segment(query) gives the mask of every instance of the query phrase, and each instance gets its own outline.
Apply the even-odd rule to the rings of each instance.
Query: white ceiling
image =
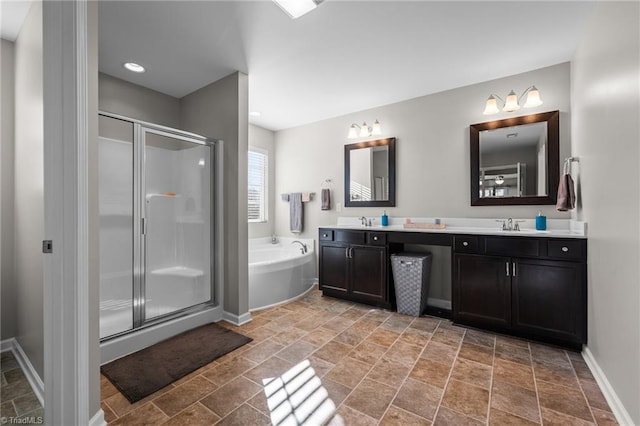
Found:
[[[594,2],[509,1],[364,1],[326,0],[315,10],[296,20],[291,19],[272,1],[108,1],[99,2],[99,68],[103,72],[176,97],[181,97],[238,70],[249,74],[249,110],[262,112],[261,117],[249,117],[252,123],[274,131],[374,107],[531,70],[571,60]],[[145,74],[134,74],[121,67],[127,61],[137,62],[148,68]]]

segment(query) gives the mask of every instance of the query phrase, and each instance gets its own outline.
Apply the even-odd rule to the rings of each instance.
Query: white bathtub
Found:
[[[249,311],[256,310],[278,305],[299,298],[311,289],[316,280],[314,240],[278,237],[278,244],[271,244],[271,237],[266,238],[255,238],[249,240],[249,263],[248,267],[249,279]],[[301,254],[301,245],[292,241],[297,241],[306,244],[308,249],[305,254]]]

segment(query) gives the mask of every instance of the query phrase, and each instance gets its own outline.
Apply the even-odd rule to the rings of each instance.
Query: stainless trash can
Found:
[[[426,252],[424,253],[400,253],[391,255],[391,261],[396,295],[397,311],[399,313],[414,316],[420,316],[423,312],[427,305],[432,257],[431,253]]]

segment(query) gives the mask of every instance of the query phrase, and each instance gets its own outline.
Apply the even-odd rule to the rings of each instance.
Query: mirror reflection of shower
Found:
[[[212,214],[212,183],[213,145],[207,141],[171,129],[141,124],[114,116],[100,115],[99,148],[100,264],[100,310],[101,338],[122,334],[158,320],[172,318],[194,307],[213,302],[211,259],[213,253],[211,220]]]

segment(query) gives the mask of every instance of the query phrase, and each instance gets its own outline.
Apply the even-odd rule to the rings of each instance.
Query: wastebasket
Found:
[[[420,316],[426,307],[427,303],[430,280],[430,276],[432,257],[431,253],[426,252],[424,253],[400,253],[391,255],[391,261],[396,295],[397,311],[399,313],[414,316]]]

